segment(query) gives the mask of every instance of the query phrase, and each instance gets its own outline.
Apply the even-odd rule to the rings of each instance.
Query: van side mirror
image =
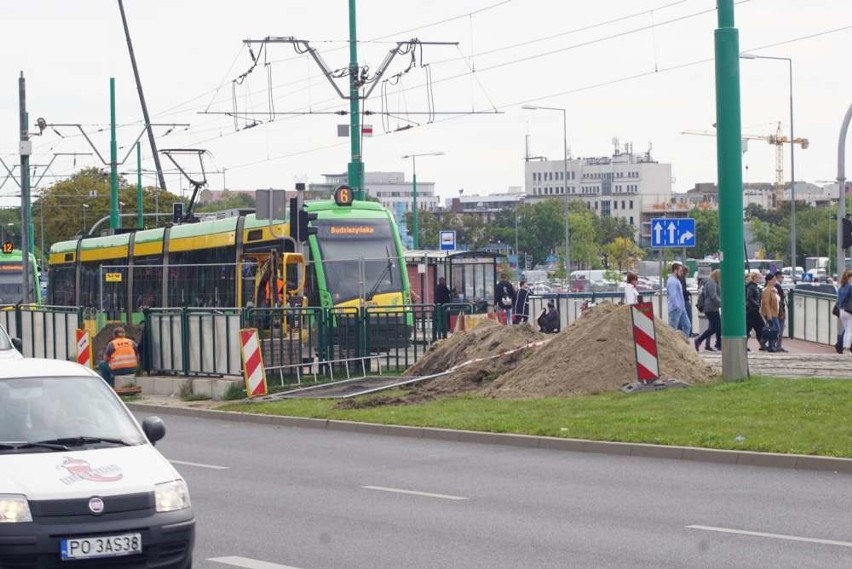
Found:
[[[166,433],[165,423],[159,417],[153,416],[155,417],[148,417],[143,420],[142,427],[146,436],[151,443],[153,445],[164,437]]]
[[[16,337],[11,338],[11,340],[13,346],[18,352],[23,353],[23,348],[21,339]]]

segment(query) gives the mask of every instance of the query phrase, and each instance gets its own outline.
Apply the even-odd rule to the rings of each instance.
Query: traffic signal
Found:
[[[845,249],[852,247],[852,220],[845,218],[842,221],[842,248]]]
[[[318,228],[309,226],[309,223],[317,219],[318,215],[317,213],[311,213],[305,210],[303,204],[303,209],[298,211],[298,240],[301,242],[306,242],[309,236],[317,234]]]
[[[183,202],[173,202],[173,223],[180,223],[183,218]]]

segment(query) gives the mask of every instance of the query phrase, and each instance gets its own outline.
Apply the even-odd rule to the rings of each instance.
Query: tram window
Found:
[[[76,293],[75,289],[76,279],[76,274],[75,265],[70,266],[55,266],[50,269],[50,281],[51,285],[50,296],[50,303],[57,306],[76,306]]]
[[[169,263],[169,306],[212,307],[231,307],[236,305],[236,269],[235,264],[236,250],[234,246],[221,248],[171,253]]]
[[[139,257],[134,258],[133,279],[133,293],[135,297],[133,309],[137,311],[142,311],[147,308],[158,307],[162,306],[162,256],[158,255]]]

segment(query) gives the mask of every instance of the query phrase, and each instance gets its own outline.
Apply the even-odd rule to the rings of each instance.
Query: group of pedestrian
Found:
[[[786,319],[786,294],[782,286],[784,275],[779,271],[767,273],[763,276],[764,286],[761,292],[759,284],[762,275],[758,272],[751,272],[746,279],[746,337],[750,336],[752,332],[758,341],[760,351],[777,352],[784,352],[788,351],[783,347],[783,330]]]
[[[509,280],[507,273],[500,274],[500,280],[495,287],[494,298],[495,311],[502,314],[506,324],[509,325],[525,323],[529,321],[529,300],[530,292],[528,282],[521,279],[516,290]],[[546,333],[557,333],[560,329],[560,317],[554,300],[550,299],[536,320],[540,331]]]

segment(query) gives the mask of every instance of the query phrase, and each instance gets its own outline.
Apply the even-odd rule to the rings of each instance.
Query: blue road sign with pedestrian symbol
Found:
[[[692,248],[696,246],[696,239],[695,220],[691,218],[657,218],[651,220],[651,248]]]

